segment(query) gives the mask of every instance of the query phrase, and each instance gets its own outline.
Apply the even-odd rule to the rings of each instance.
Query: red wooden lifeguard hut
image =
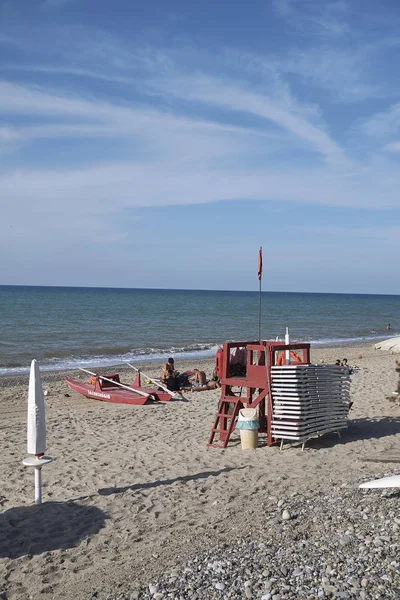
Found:
[[[235,428],[236,422],[240,409],[244,407],[249,408],[259,407],[259,433],[267,433],[267,443],[269,447],[278,441],[273,439],[271,427],[273,401],[271,393],[271,367],[281,364],[310,364],[310,343],[286,343],[274,341],[261,341],[259,342],[232,342],[223,344],[222,348],[217,352],[216,363],[217,374],[222,384],[221,393],[218,409],[208,442],[208,446],[226,448],[231,434]]]

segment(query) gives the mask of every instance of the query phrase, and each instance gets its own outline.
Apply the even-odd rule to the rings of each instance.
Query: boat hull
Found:
[[[138,390],[147,394],[143,396],[132,391],[114,386],[116,387],[108,387],[104,389],[98,389],[98,387],[91,384],[64,377],[66,384],[71,390],[90,398],[106,402],[121,404],[141,405],[145,404],[148,400],[157,397],[153,390],[145,389]]]

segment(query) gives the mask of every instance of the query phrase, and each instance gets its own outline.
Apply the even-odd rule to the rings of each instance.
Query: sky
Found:
[[[229,0],[193,2],[181,0],[0,0],[0,284],[251,290],[258,290],[257,257],[260,245],[264,255],[262,290],[285,291],[400,294],[400,80],[398,73],[400,42],[400,5],[397,0]]]

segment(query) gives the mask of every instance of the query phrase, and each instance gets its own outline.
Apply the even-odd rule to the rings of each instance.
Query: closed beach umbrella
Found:
[[[400,337],[395,337],[376,343],[374,346],[375,349],[378,349],[391,352],[394,353],[400,353]]]
[[[43,392],[40,372],[38,362],[34,359],[31,364],[29,384],[28,399],[27,437],[27,453],[37,456],[43,455],[46,448],[46,430],[45,417],[44,396]]]
[[[42,499],[41,494],[41,468],[52,461],[52,458],[44,455],[46,447],[46,431],[45,416],[44,397],[39,367],[38,362],[34,359],[31,364],[29,383],[28,400],[27,427],[27,451],[30,456],[22,461],[25,466],[34,467],[35,471],[35,504],[41,504]]]

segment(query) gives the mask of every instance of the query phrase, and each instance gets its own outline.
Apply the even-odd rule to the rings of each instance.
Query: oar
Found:
[[[131,364],[127,362],[127,365],[134,369],[136,371],[141,373],[150,381],[157,385],[162,389],[173,397],[176,393],[180,393],[179,391],[175,392],[171,392],[168,388],[164,386],[156,380],[147,375],[142,371],[141,371]]]
[[[114,384],[118,386],[134,392],[144,397],[148,397],[151,395],[129,386],[120,383],[98,374],[94,373],[82,368],[78,369],[93,376],[98,377]]]

